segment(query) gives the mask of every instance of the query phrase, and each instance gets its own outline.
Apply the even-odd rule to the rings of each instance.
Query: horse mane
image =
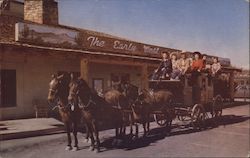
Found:
[[[78,85],[79,84],[85,91],[92,93],[91,94],[93,93],[91,89],[85,80],[81,78],[80,78],[76,81]]]
[[[70,74],[67,72],[65,72],[62,74],[63,76],[61,80],[62,86],[65,86],[63,87],[67,86],[67,88],[70,82]]]

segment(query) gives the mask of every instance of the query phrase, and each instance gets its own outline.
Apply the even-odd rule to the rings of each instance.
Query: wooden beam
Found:
[[[81,58],[80,65],[80,72],[81,78],[83,78],[88,84],[89,82],[89,60],[85,58]]]
[[[233,100],[234,98],[234,80],[235,76],[234,78],[234,72],[230,72],[229,80],[230,94],[230,99]]]
[[[139,66],[146,65],[155,67],[158,65],[156,64],[149,63],[137,61],[123,60],[113,59],[111,60],[106,58],[100,59],[96,59],[98,58],[94,59],[93,58],[88,60],[90,61],[88,62],[95,63],[104,64],[119,65],[134,66]]]

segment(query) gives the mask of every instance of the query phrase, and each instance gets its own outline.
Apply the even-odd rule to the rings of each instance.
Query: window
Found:
[[[127,73],[122,73],[120,74],[111,74],[111,86],[113,86],[115,84],[120,82],[125,83],[129,83],[130,81],[130,75]]]
[[[104,83],[102,78],[94,78],[93,81],[93,87],[95,91],[96,91],[99,96],[102,96],[104,91]]]
[[[0,94],[1,98],[0,103],[0,107],[11,107],[16,106],[16,70],[11,70],[4,69],[0,70],[0,89],[1,87]]]

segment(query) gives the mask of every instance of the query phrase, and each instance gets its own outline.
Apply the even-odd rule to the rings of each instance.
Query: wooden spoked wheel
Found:
[[[214,98],[212,106],[212,113],[211,111],[212,117],[218,117],[222,116],[222,108],[223,100],[221,96],[219,95],[218,95]]]
[[[205,111],[203,106],[201,105],[203,104],[195,104],[192,109],[191,114],[191,118],[192,124],[195,129],[199,128],[203,128],[202,127],[204,123],[205,117]]]
[[[160,126],[164,126],[168,125],[167,117],[165,113],[156,113],[158,114],[154,114],[154,119],[156,123]]]

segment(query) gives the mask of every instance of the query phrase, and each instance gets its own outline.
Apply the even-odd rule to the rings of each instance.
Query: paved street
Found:
[[[164,129],[159,127],[153,123],[152,123],[150,135],[146,138],[141,138],[135,141],[125,143],[123,147],[117,148],[112,148],[112,137],[114,134],[114,130],[108,130],[100,133],[101,139],[103,141],[102,145],[101,152],[97,154],[88,150],[89,145],[83,141],[83,136],[80,132],[79,136],[78,134],[80,150],[75,152],[71,151],[66,151],[64,150],[66,143],[66,134],[59,134],[29,138],[4,141],[1,142],[1,158],[12,158],[16,157],[25,158],[45,158],[43,157],[64,158],[91,157],[246,157],[249,153],[249,105],[245,105],[226,109],[223,112],[223,116],[220,121],[218,127],[213,127],[200,131],[195,131],[188,127],[181,126],[184,122],[175,122],[174,128],[169,136],[165,134]]]

